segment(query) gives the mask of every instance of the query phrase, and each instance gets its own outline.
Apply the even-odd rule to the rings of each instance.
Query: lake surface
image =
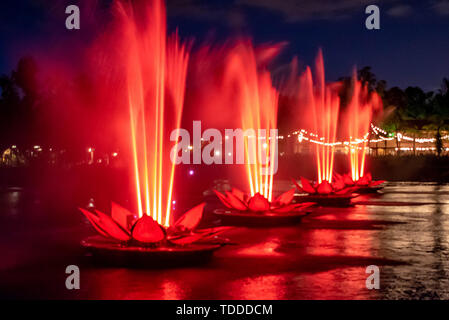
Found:
[[[78,195],[74,190],[49,190],[6,188],[0,191],[0,275],[0,298],[86,299],[449,299],[449,184],[400,182],[387,184],[380,195],[362,196],[354,199],[354,206],[347,208],[317,208],[299,225],[280,228],[259,229],[237,228],[223,235],[233,244],[221,248],[208,263],[198,267],[178,268],[159,270],[131,269],[106,267],[93,264],[80,247],[80,240],[96,232],[76,209],[79,201],[91,198],[89,194]],[[65,268],[69,265],[78,265],[81,271],[81,290],[70,291],[65,288]],[[380,267],[380,290],[367,290],[365,282],[368,276],[366,269],[370,264]],[[211,221],[210,212],[218,203],[209,203],[206,218]]]

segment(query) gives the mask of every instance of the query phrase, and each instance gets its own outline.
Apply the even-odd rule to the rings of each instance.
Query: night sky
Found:
[[[426,90],[437,90],[443,77],[449,77],[449,0],[426,0],[414,1],[392,0],[373,1],[369,0],[232,0],[226,1],[204,0],[168,0],[167,5],[169,29],[173,31],[178,27],[182,38],[192,38],[197,46],[207,41],[219,43],[228,38],[243,35],[252,37],[256,43],[283,42],[289,43],[273,67],[281,70],[296,55],[302,64],[311,65],[320,46],[324,53],[327,80],[334,80],[351,73],[353,67],[371,66],[378,78],[386,80],[389,87],[419,86]],[[83,49],[98,32],[107,32],[108,10],[109,0],[95,0],[73,1],[18,0],[14,1],[2,1],[0,5],[0,74],[8,74],[22,55],[44,56],[48,53],[63,55],[75,63]],[[78,4],[81,8],[81,31],[69,31],[65,29],[65,7],[70,4]],[[381,30],[366,30],[365,25],[365,7],[370,4],[378,4],[381,12]]]

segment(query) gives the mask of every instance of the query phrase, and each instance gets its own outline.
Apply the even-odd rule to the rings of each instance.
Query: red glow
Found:
[[[375,92],[369,93],[367,87],[357,80],[357,75],[354,73],[353,80],[353,92],[352,97],[347,109],[346,116],[347,127],[349,139],[349,154],[351,169],[351,176],[353,181],[357,181],[364,176],[366,164],[366,153],[368,138],[369,127],[372,120],[373,112],[382,108],[382,102],[380,96]]]
[[[236,188],[233,188],[231,192],[226,192],[226,196],[216,190],[213,190],[223,204],[228,208],[233,209],[238,211],[259,212],[261,213],[271,211],[269,212],[283,213],[300,211],[315,204],[310,202],[297,204],[293,204],[295,188],[291,189],[277,197],[274,201],[270,202],[265,197],[258,193],[253,196],[249,196]]]
[[[336,141],[337,126],[340,100],[336,88],[332,85],[327,85],[325,82],[324,65],[322,53],[323,52],[319,51],[316,61],[315,77],[313,79],[311,70],[308,66],[306,70],[300,77],[299,100],[299,106],[307,113],[307,117],[311,131],[315,132],[318,136],[315,150],[317,166],[317,179],[319,184],[325,181],[332,183],[334,159],[334,145]]]
[[[145,13],[144,28],[139,24],[136,17],[141,15],[134,6],[118,2],[117,6],[121,24],[121,35],[122,47],[126,49],[124,54],[127,89],[134,167],[134,174],[139,218],[145,213],[149,215],[160,224],[170,226],[171,203],[172,199],[174,172],[174,165],[170,160],[169,149],[164,141],[169,140],[169,133],[180,126],[183,104],[188,59],[189,55],[186,46],[180,42],[176,34],[167,39],[165,8],[162,0],[152,0],[144,7]]]
[[[144,215],[132,222],[130,228],[120,226],[126,217],[135,216],[129,211],[113,202],[111,216],[105,214],[95,209],[95,214],[80,208],[80,211],[83,213],[100,235],[122,242],[125,244],[135,242],[146,245],[162,245],[167,241],[172,244],[185,245],[210,238],[212,236],[216,235],[229,229],[229,227],[224,227],[195,230],[202,218],[205,204],[201,204],[188,211],[176,221],[172,227],[166,228],[158,223],[150,216]]]
[[[355,181],[352,179],[351,174],[337,175],[337,181],[341,182],[342,183],[346,186],[370,187],[375,187],[380,185],[386,182],[385,180],[380,180],[376,181],[372,180],[372,176],[369,172],[364,174],[361,178]]]
[[[255,47],[249,39],[238,39],[233,41],[229,41],[224,45],[216,47],[205,45],[194,54],[193,61],[189,70],[189,80],[192,79],[192,90],[189,90],[189,96],[196,119],[200,119],[208,126],[216,128],[241,128],[245,133],[243,156],[245,163],[245,174],[248,185],[248,192],[252,197],[258,192],[270,201],[273,197],[272,191],[274,166],[270,165],[274,160],[276,153],[274,139],[270,140],[270,129],[277,129],[278,92],[272,83],[271,76],[267,69],[267,65],[280,51],[282,44]],[[266,134],[258,131],[263,129]],[[231,107],[234,112],[229,112]]]
[[[270,205],[267,199],[260,194],[258,193],[257,193],[249,200],[248,205],[248,207],[250,211],[256,211],[254,212],[260,211],[262,212],[270,209]]]
[[[229,50],[224,75],[224,86],[234,92],[234,103],[240,116],[241,126],[244,131],[252,129],[255,135],[246,137],[245,150],[246,167],[251,197],[258,193],[271,202],[272,198],[273,172],[263,174],[264,168],[274,161],[274,154],[273,145],[269,139],[269,130],[277,127],[278,91],[272,86],[270,73],[263,70],[261,63],[273,57],[273,51],[277,53],[277,47],[261,49],[257,53],[249,41],[241,41]],[[263,136],[259,136],[259,129],[265,129],[267,134]]]
[[[161,228],[159,224],[149,216],[145,215],[137,220],[132,229],[132,237],[136,240],[143,243],[157,243],[165,239],[165,233],[163,228]]]
[[[307,193],[311,195],[315,194],[322,195],[345,195],[352,194],[358,188],[353,185],[347,185],[343,183],[342,176],[336,174],[336,180],[331,184],[325,180],[320,183],[317,182],[313,183],[306,179],[301,176],[301,187],[296,180],[292,179],[292,180],[296,187],[300,192]]]

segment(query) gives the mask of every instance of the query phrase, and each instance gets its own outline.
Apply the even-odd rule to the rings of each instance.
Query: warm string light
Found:
[[[372,132],[373,133],[378,136],[378,139],[368,139],[369,133],[366,133],[362,139],[353,139],[350,141],[339,141],[331,143],[323,141],[325,137],[318,137],[318,134],[310,133],[303,129],[294,131],[286,136],[289,138],[293,136],[298,136],[298,142],[306,141],[317,144],[329,146],[333,146],[344,145],[348,146],[353,145],[358,145],[369,142],[374,143],[385,141],[391,141],[397,139],[400,141],[403,140],[411,142],[415,142],[420,144],[427,143],[434,143],[436,140],[436,138],[415,138],[404,135],[400,133],[397,134],[397,137],[387,137],[388,133],[384,130],[371,124]],[[449,140],[449,135],[445,135],[440,138],[443,140]],[[284,136],[278,136],[277,139],[284,139]]]
[[[296,136],[299,143],[304,141],[325,146],[329,146],[333,147],[340,146],[344,146],[350,148],[356,148],[359,150],[368,150],[369,146],[359,146],[368,142],[373,143],[377,143],[385,141],[391,141],[397,138],[399,141],[403,140],[412,142],[414,141],[419,144],[426,143],[433,143],[437,140],[434,138],[416,138],[405,136],[399,133],[398,132],[398,137],[387,137],[388,133],[384,130],[371,124],[372,133],[379,137],[376,139],[368,139],[370,133],[366,133],[363,138],[355,138],[348,141],[339,141],[331,143],[324,141],[324,137],[317,137],[319,136],[304,129],[294,131],[287,135],[287,139]],[[415,150],[420,151],[425,151],[436,150],[435,148],[429,147],[416,147]],[[412,151],[414,148],[403,147],[399,148],[395,148],[396,150],[407,151]],[[449,135],[445,135],[440,138],[443,140],[449,140]],[[275,138],[281,140],[285,139],[285,136],[280,135]],[[186,152],[193,149],[193,146],[189,146],[185,151]],[[255,136],[248,136],[248,138],[255,138]],[[445,148],[446,151],[449,151],[449,148]],[[263,139],[265,137],[259,137],[259,139]],[[271,140],[270,136],[267,140]],[[380,134],[386,135],[384,137]]]
[[[406,136],[398,132],[397,137],[399,141],[404,140],[412,142],[423,143],[434,143],[436,140],[436,138],[417,138]],[[384,137],[380,136],[379,132],[383,134],[383,135],[387,135],[387,132],[384,130],[371,124],[371,127],[373,131],[376,135],[379,135],[379,138],[383,140],[392,140],[396,138],[394,137]],[[446,140],[449,139],[449,135],[446,135],[441,137],[442,140]],[[370,140],[373,141],[375,140]]]

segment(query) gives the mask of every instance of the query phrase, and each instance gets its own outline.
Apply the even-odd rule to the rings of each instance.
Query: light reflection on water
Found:
[[[35,197],[30,197],[17,190],[0,193],[0,203],[4,209],[1,219],[5,221],[0,238],[0,248],[15,261],[0,261],[0,269],[10,275],[0,280],[0,286],[7,289],[11,296],[31,296],[38,294],[42,297],[56,298],[145,299],[386,299],[418,298],[427,299],[449,299],[449,186],[430,183],[390,183],[379,196],[365,196],[355,199],[363,204],[348,208],[326,208],[318,209],[300,225],[282,228],[256,229],[237,228],[226,235],[237,244],[222,248],[210,263],[200,267],[159,270],[137,270],[118,268],[103,268],[90,265],[76,253],[78,241],[93,230],[75,213],[70,213],[69,222],[64,221],[64,226],[76,224],[68,229],[42,223],[38,229],[32,223],[21,225],[20,230],[11,229],[10,225],[30,215],[29,208],[35,206]],[[77,295],[73,295],[62,289],[50,271],[41,274],[39,279],[27,278],[23,280],[23,272],[28,272],[37,263],[47,266],[49,271],[75,262],[83,266],[83,287]],[[370,264],[379,265],[381,270],[381,289],[377,291],[365,289],[366,269]],[[31,219],[37,223],[59,217],[61,211],[48,213],[46,199],[39,199],[36,212],[40,217]],[[26,290],[32,281],[36,285],[44,284],[39,291]],[[34,246],[28,245],[31,237]],[[55,202],[50,208],[60,206]]]
[[[0,205],[3,210],[5,216],[6,215],[13,216],[17,216],[19,212],[19,204],[21,199],[20,198],[22,194],[19,190],[13,190],[3,194],[3,196],[0,196]]]

